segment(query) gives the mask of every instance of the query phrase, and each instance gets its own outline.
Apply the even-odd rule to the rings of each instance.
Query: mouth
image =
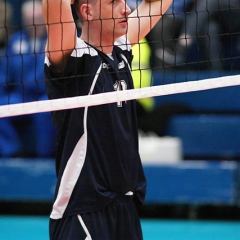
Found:
[[[127,18],[124,18],[123,20],[118,23],[127,23]]]

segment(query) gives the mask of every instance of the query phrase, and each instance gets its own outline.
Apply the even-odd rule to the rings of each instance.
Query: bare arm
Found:
[[[46,48],[47,54],[52,65],[56,67],[60,67],[64,64],[64,60],[70,55],[74,48],[76,43],[76,28],[72,14],[71,7],[71,0],[42,0],[43,13],[46,25],[48,37]]]
[[[143,0],[139,7],[132,12],[128,17],[128,30],[127,37],[131,44],[134,45],[139,42],[142,38],[146,36],[149,32],[152,29],[162,16],[167,10],[171,4],[173,0]]]

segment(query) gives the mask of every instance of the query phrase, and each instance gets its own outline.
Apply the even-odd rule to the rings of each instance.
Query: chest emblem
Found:
[[[118,65],[118,69],[121,69],[125,67],[125,65],[124,61],[120,62]]]

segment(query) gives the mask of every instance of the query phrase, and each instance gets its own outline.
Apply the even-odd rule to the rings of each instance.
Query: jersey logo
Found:
[[[122,91],[127,90],[127,82],[126,84],[125,80],[117,80],[113,86],[115,91]],[[122,101],[118,101],[117,104],[118,107],[122,107]],[[125,102],[126,104],[126,101]]]
[[[102,67],[103,65],[103,68],[110,69],[111,67],[111,65],[109,64],[103,63]]]
[[[121,69],[125,67],[125,64],[123,60],[122,63],[121,61],[118,65],[118,68]]]

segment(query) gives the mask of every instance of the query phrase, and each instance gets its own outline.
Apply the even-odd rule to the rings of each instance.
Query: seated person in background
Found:
[[[9,36],[9,32],[11,32],[10,25],[11,27],[12,10],[12,6],[7,2],[3,0],[0,0],[0,52],[2,52],[2,51],[5,46],[7,42],[7,40]]]
[[[42,8],[41,1],[36,1],[28,0],[22,4],[22,28],[11,36],[2,54],[0,69],[1,81],[1,88],[4,89],[4,95],[1,96],[1,105],[27,102],[47,99],[45,90],[43,69],[44,63],[44,55],[46,39],[46,32],[45,25],[42,14]],[[40,114],[36,114],[24,116],[20,116],[11,118],[5,118],[9,127],[4,129],[6,131],[17,131],[18,135],[14,137],[18,140],[18,145],[21,141],[21,146],[17,146],[18,152],[8,152],[7,156],[23,156],[52,157],[54,154],[54,145],[55,131],[52,122],[50,113],[42,113]],[[5,149],[6,147],[3,143],[0,147],[0,156],[6,156],[1,148]],[[3,140],[2,143],[7,142],[7,140]]]
[[[166,127],[170,118],[171,117],[176,114],[188,114],[193,112],[192,109],[180,104],[172,102],[173,103],[165,104],[160,106],[156,106],[154,97],[145,98],[137,99],[136,104],[137,108],[138,123],[138,127],[141,133],[149,134],[150,131],[161,137],[165,135]],[[132,64],[132,75],[134,84],[134,88],[141,88],[148,87],[152,86],[154,81],[152,73],[153,73],[150,67],[150,63],[151,51],[150,47],[146,39],[144,38],[137,44],[132,48],[133,59]]]
[[[178,49],[182,49],[179,54],[183,54],[182,62],[186,62],[193,59],[194,62],[202,62],[204,68],[211,69],[221,69],[228,68],[232,70],[233,65],[232,58],[239,56],[239,43],[240,21],[240,7],[239,0],[197,0],[186,16],[185,24],[182,27],[178,41]],[[226,59],[224,63],[224,58]]]
[[[11,118],[0,118],[0,157],[7,157],[16,155],[20,150],[20,141],[16,130],[14,126],[13,128],[11,121]],[[6,46],[7,40],[9,35],[8,34],[10,30],[12,14],[12,8],[10,4],[9,4],[5,1],[1,0],[0,3],[0,68],[1,70],[2,60],[4,56],[4,55],[3,51]],[[4,77],[2,73],[2,71],[0,71],[0,104],[2,104],[7,101],[8,98],[7,87],[4,86],[5,82]]]
[[[153,70],[160,70],[164,67],[173,68],[177,63],[182,61],[182,55],[176,53],[176,40],[180,34],[180,30],[183,24],[185,19],[186,13],[191,7],[195,1],[191,0],[175,0],[172,4],[168,10],[165,14],[150,32],[147,36],[147,39],[151,48],[152,53],[151,56],[151,66]]]
[[[146,39],[144,38],[137,44],[132,48],[133,57],[132,66],[132,75],[134,83],[134,88],[142,88],[151,86],[153,82],[152,81],[152,72],[150,66],[150,62],[151,50],[148,43]],[[141,99],[137,99],[137,101],[146,111],[150,111],[153,110],[154,106],[154,98],[145,98]]]

